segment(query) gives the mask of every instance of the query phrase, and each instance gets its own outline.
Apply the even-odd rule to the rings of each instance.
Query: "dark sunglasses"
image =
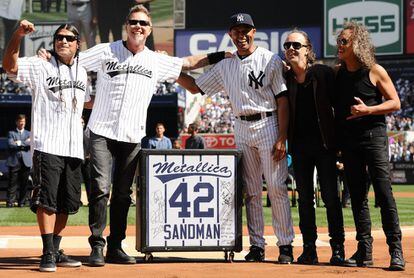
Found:
[[[150,26],[150,22],[148,21],[143,20],[139,20],[129,19],[128,22],[129,25],[133,26],[139,24],[141,26]]]
[[[307,47],[309,45],[303,45],[299,42],[286,42],[283,44],[283,48],[286,50],[291,49],[289,48],[293,47],[293,49],[298,50],[303,47]]]
[[[77,40],[77,36],[65,35],[64,35],[59,34],[55,36],[55,40],[59,41],[63,41],[63,39],[66,39],[67,42],[75,42],[73,41]]]
[[[339,45],[344,46],[348,44],[349,42],[347,39],[343,38],[339,39],[338,37],[337,41],[337,45]]]

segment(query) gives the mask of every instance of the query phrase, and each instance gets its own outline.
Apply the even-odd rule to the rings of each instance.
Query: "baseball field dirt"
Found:
[[[58,268],[57,272],[47,274],[38,272],[39,257],[41,250],[41,243],[37,227],[0,227],[0,277],[77,277],[172,277],[271,277],[339,277],[378,277],[382,276],[393,277],[414,277],[414,263],[414,227],[403,227],[403,242],[404,252],[407,263],[406,272],[387,272],[389,261],[388,251],[383,232],[379,230],[373,231],[374,241],[374,267],[362,268],[332,267],[328,263],[330,255],[329,239],[326,228],[319,229],[318,250],[320,265],[308,266],[295,264],[287,265],[280,265],[275,263],[279,251],[275,245],[276,241],[271,227],[266,227],[266,263],[247,263],[242,259],[249,249],[248,238],[244,236],[243,245],[245,250],[235,254],[235,261],[231,263],[224,261],[224,252],[203,252],[181,253],[177,252],[165,253],[154,253],[154,262],[148,263],[143,261],[143,255],[135,250],[135,226],[128,226],[124,249],[131,255],[137,256],[137,265],[123,265],[107,264],[103,267],[90,267],[85,264],[90,251],[87,241],[89,231],[88,227],[80,227],[72,226],[67,228],[61,246],[67,254],[83,262],[83,266],[79,268]],[[346,240],[346,249],[347,257],[351,255],[356,249],[355,234],[352,229],[347,229]],[[294,244],[294,253],[295,259],[300,255],[302,242],[299,230],[295,228],[296,238]],[[246,227],[242,234],[247,235]]]

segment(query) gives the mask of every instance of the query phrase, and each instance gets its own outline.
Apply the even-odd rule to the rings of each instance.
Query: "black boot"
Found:
[[[136,263],[136,259],[133,257],[128,255],[124,252],[122,248],[109,248],[109,245],[107,250],[106,257],[106,262],[116,264],[134,264]]]
[[[105,264],[105,262],[103,254],[103,247],[101,246],[94,246],[92,249],[92,250],[88,259],[88,264],[91,266],[97,267],[104,266]]]
[[[356,266],[361,267],[371,266],[373,265],[372,252],[372,243],[370,242],[365,242],[361,241],[359,242],[358,243],[358,248],[356,252],[349,259],[345,260],[344,264],[345,266],[356,267]]]
[[[331,265],[340,266],[344,265],[345,259],[345,255],[344,246],[341,244],[337,244],[332,246],[331,247],[332,251],[332,255],[330,259],[330,263]]]
[[[279,253],[278,262],[281,264],[289,264],[293,262],[293,249],[292,245],[282,245],[284,246],[279,246]]]
[[[250,252],[245,256],[245,260],[249,262],[263,262],[265,259],[265,252],[263,248],[256,246],[255,247],[254,245],[250,247]]]
[[[301,255],[297,258],[297,262],[298,264],[302,264],[311,265],[318,264],[318,258],[316,250],[316,247],[314,243],[310,243],[312,244],[304,244],[303,247],[303,251]]]
[[[401,250],[397,249],[390,252],[391,258],[389,270],[392,271],[404,271],[405,269],[405,261],[403,257],[403,253]]]

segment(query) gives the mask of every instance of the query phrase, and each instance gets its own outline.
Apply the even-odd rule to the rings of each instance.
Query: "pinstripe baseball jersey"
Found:
[[[84,68],[78,66],[78,73],[76,73],[76,62],[70,67],[61,63],[57,63],[55,58],[52,58],[50,63],[36,57],[25,58],[18,58],[18,69],[17,80],[24,83],[32,89],[32,95],[31,142],[32,150],[36,150],[55,155],[78,158],[83,159],[83,130],[81,120],[84,102],[90,100],[89,93],[87,90],[87,75]]]
[[[248,121],[236,119],[234,129],[237,148],[243,152],[242,169],[242,175],[245,185],[245,198],[247,222],[251,246],[265,247],[262,196],[262,190],[263,186],[262,173],[265,178],[272,206],[272,225],[278,239],[277,246],[288,245],[293,241],[294,233],[289,200],[285,183],[287,175],[287,165],[285,159],[275,162],[272,156],[272,149],[278,137],[278,125],[277,112],[271,116],[256,120]],[[275,97],[281,92],[287,90],[282,73],[283,67],[282,61],[278,56],[263,48],[257,47],[253,53],[242,59],[236,54],[233,58],[224,59],[198,78],[195,82],[203,92],[210,96],[221,91],[229,98],[235,116],[243,116],[278,110]]]
[[[283,65],[279,56],[261,47],[257,47],[255,51],[246,58],[242,59],[235,53],[235,57],[222,60],[205,73],[200,76],[195,82],[201,90],[208,95],[212,95],[218,92],[222,92],[229,97],[235,116],[256,114],[261,112],[274,111],[277,109],[275,98],[280,92],[287,90],[282,73]]]
[[[89,71],[97,71],[98,75],[95,100],[88,126],[93,133],[122,142],[138,143],[145,136],[147,111],[152,97],[156,90],[157,83],[178,78],[182,68],[183,62],[182,58],[172,57],[152,51],[147,48],[134,55],[125,47],[122,41],[100,44],[80,54],[80,63]]]

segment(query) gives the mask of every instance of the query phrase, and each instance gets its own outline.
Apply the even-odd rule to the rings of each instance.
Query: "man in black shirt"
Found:
[[[188,129],[188,133],[192,134],[191,135],[186,141],[185,145],[185,149],[204,149],[205,147],[204,139],[201,136],[197,135],[198,129],[198,125],[195,123],[193,123],[189,125]]]
[[[285,54],[287,62],[291,68],[287,73],[287,81],[289,101],[289,153],[291,153],[299,198],[299,214],[300,220],[299,224],[303,239],[303,252],[296,261],[301,264],[314,264],[318,263],[316,248],[317,230],[315,218],[314,197],[314,187],[313,174],[316,167],[321,189],[322,199],[326,208],[332,254],[330,265],[342,265],[344,261],[344,242],[345,238],[344,231],[342,210],[338,192],[336,173],[336,160],[334,131],[334,115],[330,99],[334,89],[334,71],[327,66],[314,64],[315,57],[309,37],[305,32],[295,29],[288,35],[284,44]]]

